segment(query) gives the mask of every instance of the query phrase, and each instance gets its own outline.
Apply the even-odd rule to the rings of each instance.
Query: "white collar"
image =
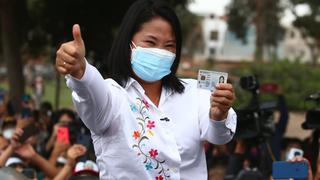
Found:
[[[128,90],[131,86],[139,91],[140,93],[145,94],[145,90],[143,88],[139,83],[139,82],[134,79],[135,78],[129,77],[129,80],[127,82],[125,87],[123,88],[126,90]],[[162,88],[160,100],[159,105],[163,103],[169,96],[173,94],[173,91],[169,90],[168,90],[162,86]]]

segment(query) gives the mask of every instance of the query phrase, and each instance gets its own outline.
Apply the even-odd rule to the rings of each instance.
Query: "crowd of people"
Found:
[[[0,178],[13,176],[19,179],[19,175],[23,175],[31,179],[99,179],[99,170],[95,160],[94,150],[92,144],[89,130],[85,126],[74,111],[66,108],[53,111],[52,105],[48,102],[43,102],[38,110],[35,107],[32,98],[26,94],[22,99],[22,112],[19,114],[14,113],[8,100],[7,96],[3,96],[0,106],[1,133],[0,138]],[[303,149],[305,158],[299,159],[293,159],[299,161],[307,161],[312,159],[310,144],[311,142],[310,137],[303,142],[297,138],[283,138],[289,118],[284,97],[278,94],[278,107],[280,112],[279,121],[276,123],[274,135],[269,139],[262,142],[258,142],[248,138],[237,138],[225,145],[214,145],[207,143],[205,147],[207,163],[208,167],[209,179],[223,179],[227,180],[238,179],[270,179],[272,171],[271,167],[274,160],[285,160],[288,153],[291,148]],[[314,174],[316,180],[318,177],[318,169],[313,174],[309,165],[310,172],[309,179],[311,180]],[[67,139],[64,139],[64,134],[63,128],[67,128]],[[271,144],[268,148],[266,143]]]
[[[273,128],[273,132],[267,137],[262,137],[263,132],[259,135],[245,136],[236,136],[230,143],[223,145],[218,145],[206,144],[206,156],[209,175],[209,179],[216,180],[222,179],[227,180],[267,180],[272,179],[272,164],[276,161],[285,161],[304,162],[308,164],[308,180],[320,179],[319,168],[318,162],[312,167],[312,160],[318,158],[313,156],[313,151],[317,150],[316,148],[312,148],[313,135],[303,140],[299,139],[298,136],[296,138],[284,136],[287,129],[287,126],[290,120],[285,98],[280,89],[279,91],[274,93],[274,94],[277,99],[277,105],[275,110],[279,112],[279,119],[272,119],[274,127]],[[289,154],[293,149],[298,150],[302,150],[302,154],[295,154],[295,157],[289,157]],[[253,121],[249,123],[254,123]]]
[[[73,110],[65,108],[54,111],[50,102],[43,102],[39,109],[35,108],[34,100],[28,95],[24,95],[21,101],[22,107],[21,113],[15,113],[8,98],[6,93],[2,90],[2,96],[0,108],[0,179],[22,179],[26,177],[30,179],[53,179],[57,180],[66,179],[99,179],[99,170],[95,160],[94,152],[89,130],[82,124],[82,122]]]

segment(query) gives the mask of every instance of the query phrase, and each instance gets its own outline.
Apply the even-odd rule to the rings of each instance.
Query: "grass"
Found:
[[[60,85],[60,93],[59,104],[59,108],[65,107],[72,108],[73,108],[73,105],[71,95],[71,91],[66,85],[65,80],[62,76],[61,78]],[[45,94],[43,98],[43,101],[49,101],[55,108],[55,103],[56,85],[56,81],[46,81],[45,88]],[[31,94],[31,88],[28,88],[27,91],[28,92]]]
[[[61,76],[60,87],[60,93],[59,104],[59,108],[67,107],[68,108],[72,108],[73,110],[73,105],[71,95],[71,91],[66,85],[65,80],[63,76]],[[56,81],[54,80],[45,80],[45,93],[43,98],[42,101],[48,101],[55,107],[56,86]],[[0,87],[6,90],[8,90],[8,83],[6,82],[1,82],[0,85]],[[27,87],[26,89],[26,93],[33,95],[33,91],[31,87]]]

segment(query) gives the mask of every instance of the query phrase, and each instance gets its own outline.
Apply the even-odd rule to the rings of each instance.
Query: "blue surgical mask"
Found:
[[[153,48],[145,48],[141,47],[137,46],[139,47],[132,48],[131,61],[132,68],[135,74],[140,78],[145,81],[149,82],[153,82],[157,81],[161,79],[165,76],[169,74],[170,74],[171,70],[170,70],[173,63],[176,55],[173,53],[169,51],[163,49]]]

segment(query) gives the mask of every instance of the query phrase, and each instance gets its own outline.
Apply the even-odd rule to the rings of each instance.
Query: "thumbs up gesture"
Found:
[[[85,64],[86,66],[85,57],[85,47],[81,34],[80,26],[76,23],[73,27],[72,31],[73,37],[73,41],[70,41],[62,44],[58,50],[56,54],[56,63],[55,65],[58,72],[63,75],[69,74],[77,79],[81,79],[85,71]]]

